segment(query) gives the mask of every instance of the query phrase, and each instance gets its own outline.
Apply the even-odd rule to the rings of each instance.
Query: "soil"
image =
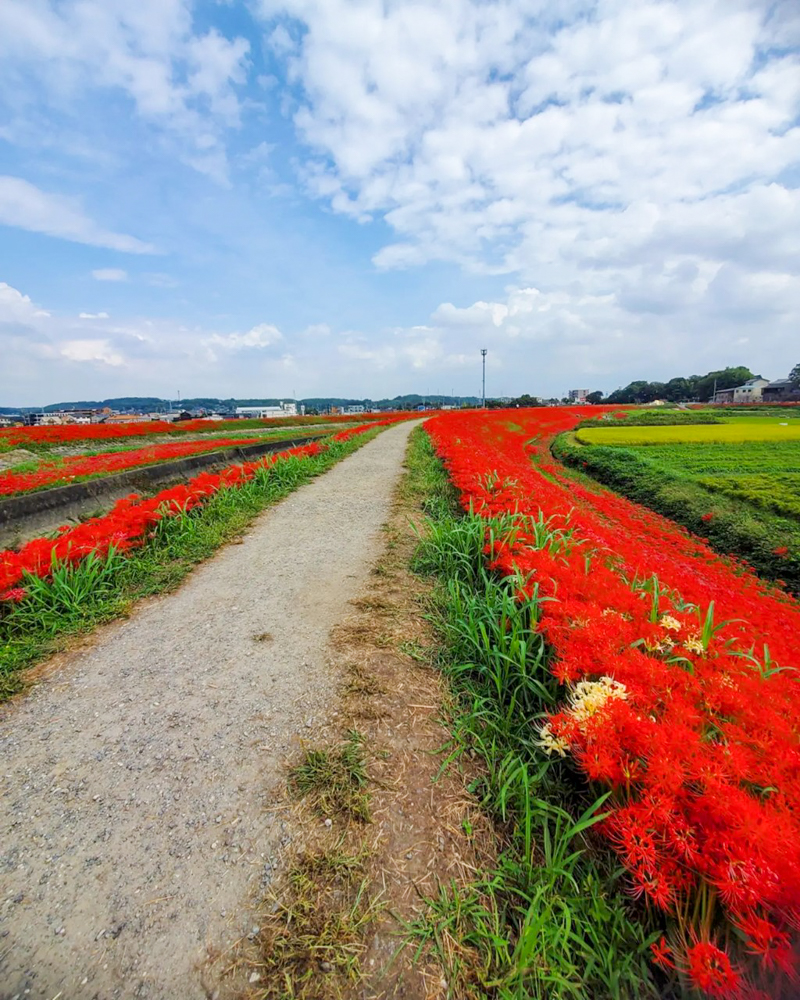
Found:
[[[395,426],[255,521],[242,544],[229,546],[194,572],[178,592],[139,605],[129,620],[102,629],[90,647],[70,654],[43,672],[40,685],[0,710],[2,814],[0,820],[0,998],[95,1000],[189,1000],[216,995],[215,972],[209,961],[247,936],[253,922],[252,901],[262,899],[297,831],[276,804],[282,800],[286,761],[305,740],[335,722],[341,679],[327,644],[334,626],[346,616],[349,601],[368,587],[370,568],[381,553],[381,526],[386,522],[411,425]],[[419,838],[410,831],[397,848],[417,854]],[[427,778],[419,790],[430,797]]]
[[[38,462],[41,457],[37,454],[21,448],[18,448],[7,452],[0,453],[0,472],[13,468],[15,466],[32,462]]]

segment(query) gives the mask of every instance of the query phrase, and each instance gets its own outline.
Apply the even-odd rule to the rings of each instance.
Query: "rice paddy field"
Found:
[[[579,429],[575,437],[583,444],[621,446],[697,445],[704,447],[711,445],[739,445],[745,443],[783,444],[800,442],[800,420],[782,420],[766,417],[730,418],[724,422],[709,424],[688,424],[637,426],[588,427]]]
[[[792,590],[800,585],[800,413],[782,410],[774,414],[724,413],[709,410],[704,416],[711,422],[698,424],[699,412],[673,414],[633,411],[590,422],[555,444],[555,454],[599,481],[677,521],[706,538],[719,550],[751,561],[762,574],[774,579],[789,580]]]

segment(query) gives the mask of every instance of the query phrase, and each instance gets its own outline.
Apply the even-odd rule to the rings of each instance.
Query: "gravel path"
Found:
[[[241,545],[229,546],[193,573],[178,592],[143,604],[129,620],[106,628],[93,648],[73,655],[24,699],[0,711],[0,999],[113,1000],[132,997],[154,1000],[192,1000],[210,995],[202,968],[205,958],[249,931],[249,894],[271,879],[272,858],[288,838],[278,817],[268,811],[282,777],[285,758],[303,735],[310,736],[336,701],[336,681],[327,665],[327,635],[368,579],[411,428],[407,423],[393,428],[259,518]]]

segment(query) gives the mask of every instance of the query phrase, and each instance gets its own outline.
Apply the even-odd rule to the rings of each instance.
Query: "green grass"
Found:
[[[663,470],[668,474],[692,479],[707,489],[745,502],[757,508],[800,520],[800,441],[770,443],[745,441],[737,444],[664,444],[656,448],[627,446],[626,450],[636,455],[640,460]]]
[[[721,422],[720,418],[710,411],[670,410],[659,409],[645,410],[621,410],[585,419],[578,424],[578,428],[634,426],[675,425],[680,426],[690,424],[717,424]]]
[[[415,560],[416,571],[435,575],[437,582],[431,613],[442,643],[438,665],[448,679],[454,701],[445,765],[457,765],[464,754],[481,759],[482,773],[472,790],[496,825],[500,851],[495,867],[478,875],[470,886],[444,885],[428,901],[427,911],[406,930],[420,957],[431,948],[444,966],[448,997],[459,1000],[627,1000],[672,996],[667,983],[654,981],[647,959],[649,944],[658,931],[624,895],[620,868],[613,856],[592,837],[592,826],[602,817],[605,798],[588,788],[569,761],[552,760],[537,746],[537,722],[558,700],[558,686],[550,671],[550,655],[537,628],[539,600],[517,600],[518,579],[499,579],[484,568],[485,531],[506,532],[508,520],[489,521],[457,513],[452,490],[424,432],[414,431],[409,463],[431,491],[430,517]],[[569,537],[541,521],[528,525],[540,544],[559,548]]]
[[[688,425],[751,424],[788,422],[800,420],[800,407],[774,407],[754,408],[750,406],[737,408],[713,408],[682,410],[661,408],[649,409],[629,409],[614,411],[598,417],[590,417],[580,423],[577,428],[642,427],[668,425],[678,427]]]
[[[742,500],[757,507],[800,521],[800,469],[792,472],[755,474],[740,476],[710,477],[699,477],[697,481],[708,489]]]
[[[675,472],[694,478],[698,476],[716,474],[743,475],[779,472],[800,474],[800,441],[770,443],[760,442],[742,442],[734,445],[709,443],[662,444],[657,447],[626,445],[626,449],[641,459],[670,472]]]
[[[316,456],[280,458],[245,485],[220,490],[205,503],[183,516],[163,519],[146,545],[124,557],[112,551],[105,560],[88,559],[74,566],[54,566],[52,582],[29,576],[24,583],[28,595],[21,603],[0,610],[0,702],[24,686],[22,670],[66,646],[73,637],[89,632],[100,624],[127,614],[135,601],[147,596],[174,589],[195,565],[210,557],[223,544],[237,538],[257,515],[379,434],[378,428],[343,442],[332,442],[329,449]]]

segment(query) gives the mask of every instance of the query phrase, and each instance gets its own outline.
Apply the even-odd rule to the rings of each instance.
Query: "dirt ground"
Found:
[[[342,664],[331,663],[329,637],[352,609],[348,602],[369,590],[370,570],[382,552],[382,525],[387,521],[411,426],[392,427],[326,474],[260,517],[240,544],[229,546],[193,573],[178,592],[142,604],[129,620],[104,628],[87,648],[60,659],[31,692],[0,710],[0,789],[0,998],[194,1000],[216,993],[209,957],[223,955],[252,931],[252,902],[264,899],[297,832],[281,803],[286,759],[337,719]],[[409,860],[400,867],[423,877],[419,836],[409,827],[391,849]],[[428,779],[402,793],[431,799]]]

